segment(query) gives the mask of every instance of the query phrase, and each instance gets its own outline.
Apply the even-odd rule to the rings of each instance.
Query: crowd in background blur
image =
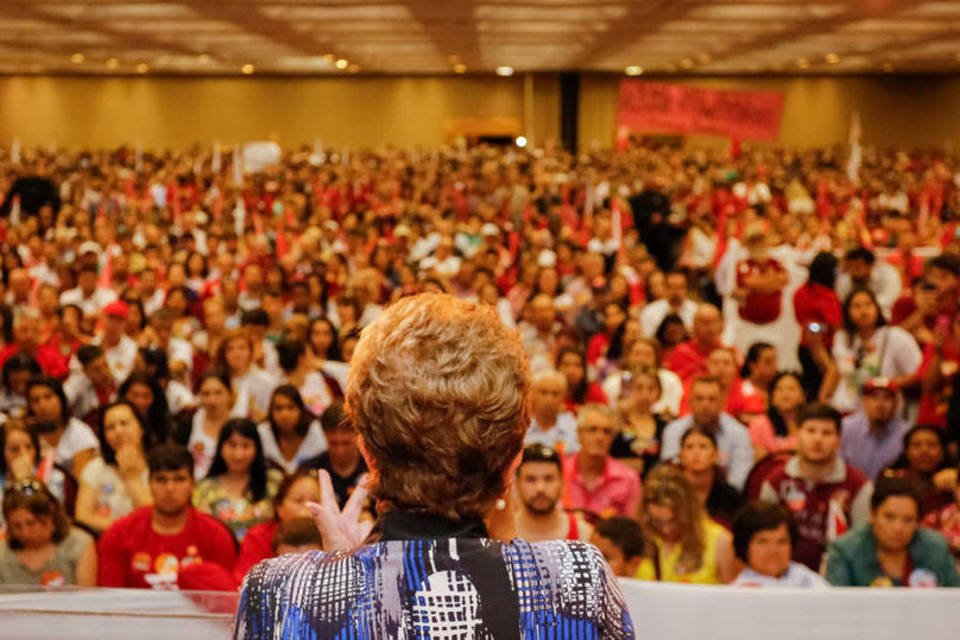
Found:
[[[398,298],[432,290],[494,307],[504,324],[520,333],[533,375],[527,447],[515,481],[518,534],[525,539],[578,538],[596,543],[618,575],[662,581],[762,585],[959,586],[960,504],[956,467],[960,437],[960,400],[953,392],[960,370],[960,155],[947,151],[864,150],[859,167],[848,166],[845,149],[684,149],[635,142],[622,149],[571,154],[558,149],[484,146],[430,150],[300,148],[260,167],[220,148],[153,153],[135,149],[68,151],[29,149],[0,155],[0,370],[0,487],[3,493],[0,583],[234,589],[253,564],[275,554],[323,544],[303,504],[318,495],[317,470],[327,470],[342,504],[367,470],[341,406],[352,352],[363,328]]]

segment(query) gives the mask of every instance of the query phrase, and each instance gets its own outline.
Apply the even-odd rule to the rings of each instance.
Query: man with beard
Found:
[[[592,528],[579,513],[565,511],[560,505],[563,487],[561,454],[548,446],[536,444],[524,448],[521,464],[517,470],[517,480],[516,489],[519,502],[516,515],[517,536],[529,542],[566,539],[588,541],[592,533]]]

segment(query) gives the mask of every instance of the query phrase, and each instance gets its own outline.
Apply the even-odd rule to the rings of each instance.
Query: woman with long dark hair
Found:
[[[232,530],[238,541],[242,541],[248,529],[273,517],[272,501],[283,474],[275,470],[268,470],[256,424],[247,418],[233,418],[224,425],[220,432],[213,461],[206,478],[198,482],[194,491],[193,502],[196,508],[219,519]]]
[[[574,347],[564,347],[558,353],[556,360],[556,368],[567,378],[567,395],[564,401],[565,409],[576,413],[580,406],[591,402],[607,404],[608,399],[600,385],[588,379],[588,369],[586,360],[582,352]]]
[[[28,407],[27,419],[41,435],[41,443],[42,447],[53,452],[53,462],[63,467],[67,472],[79,477],[82,473],[84,466],[97,455],[99,444],[96,436],[90,427],[78,419],[69,415],[69,408],[65,393],[61,384],[57,379],[49,377],[38,377],[30,380],[26,388]]]
[[[319,422],[307,406],[297,388],[290,384],[285,384],[276,388],[272,394],[267,421],[261,423],[258,427],[266,459],[287,473],[293,473],[307,460],[326,451],[327,442]]]
[[[833,347],[833,358],[836,363],[839,379],[833,392],[831,404],[842,412],[852,412],[860,409],[860,393],[867,380],[876,377],[888,378],[899,388],[910,386],[915,380],[915,375],[922,361],[922,354],[913,336],[901,328],[888,326],[875,295],[867,289],[859,289],[852,292],[845,301],[843,311],[843,329],[837,334]],[[821,394],[830,390],[824,389]]]
[[[808,399],[817,399],[825,382],[832,385],[834,380],[826,380],[835,374],[830,354],[836,333],[843,325],[843,310],[835,289],[838,265],[838,258],[830,252],[821,252],[816,255],[809,266],[807,282],[797,289],[793,299],[796,319],[801,329],[801,340],[798,350],[798,357],[802,370],[802,383]]]
[[[793,452],[796,448],[796,433],[799,426],[797,421],[799,410],[806,402],[801,377],[797,372],[783,371],[776,374],[770,383],[768,392],[770,400],[766,413],[753,418],[748,425],[756,459],[760,459],[769,454]]]
[[[168,440],[171,428],[171,419],[165,393],[157,379],[143,371],[134,371],[123,382],[118,389],[117,396],[133,405],[139,415],[143,418],[145,431],[149,433],[153,441],[158,443]]]

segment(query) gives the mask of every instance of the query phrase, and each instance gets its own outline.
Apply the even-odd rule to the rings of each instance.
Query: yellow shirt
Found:
[[[711,519],[705,517],[703,525],[705,537],[703,562],[695,573],[679,574],[675,571],[675,567],[680,557],[681,551],[680,545],[674,545],[669,553],[665,553],[661,541],[655,538],[654,542],[658,551],[661,575],[660,580],[666,582],[673,582],[699,584],[720,584],[718,573],[716,551],[719,539],[723,536],[726,530],[720,525]],[[656,571],[652,559],[646,558],[640,563],[635,578],[642,580],[656,580]]]

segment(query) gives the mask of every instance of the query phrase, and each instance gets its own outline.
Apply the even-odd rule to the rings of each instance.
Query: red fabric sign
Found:
[[[712,134],[743,140],[775,140],[778,136],[783,109],[783,94],[778,92],[702,89],[679,85],[625,79],[621,81],[618,114],[618,128],[638,131],[683,134]]]

